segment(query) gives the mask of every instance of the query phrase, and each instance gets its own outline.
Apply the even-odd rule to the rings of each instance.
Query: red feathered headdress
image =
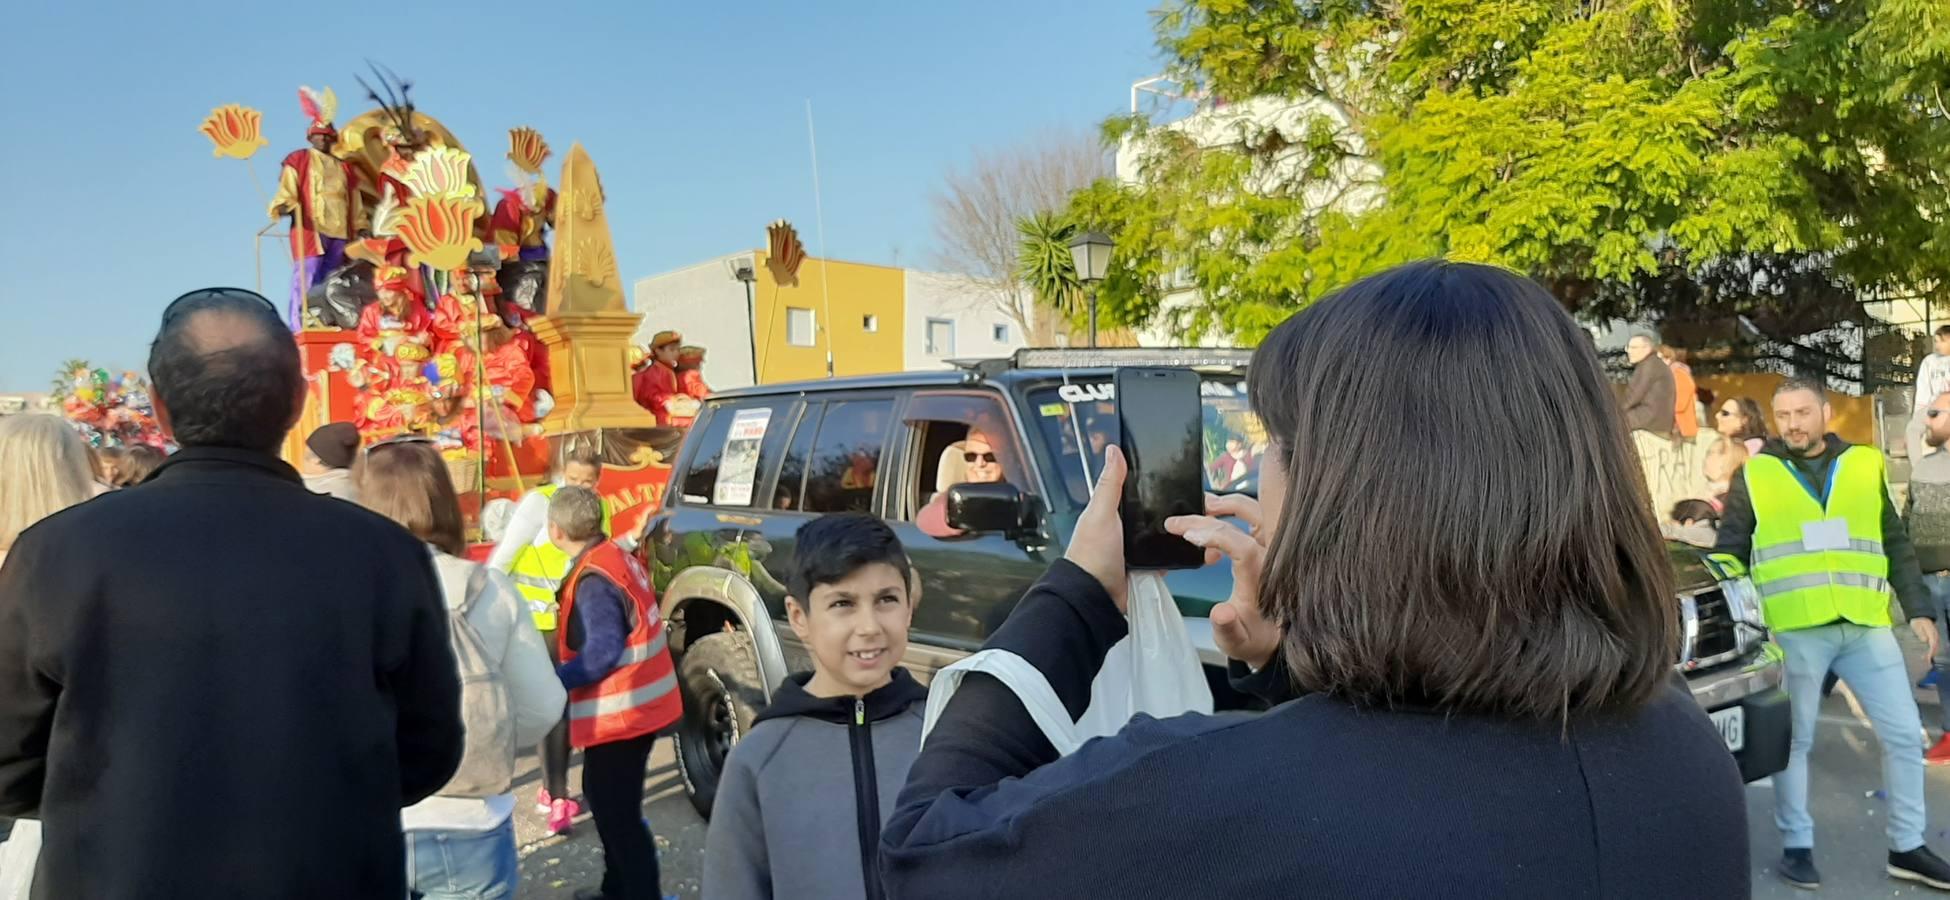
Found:
[[[318,135],[335,137],[337,133],[332,121],[336,111],[336,96],[330,88],[317,92],[307,86],[299,88],[301,109],[311,122],[307,134],[307,138]]]

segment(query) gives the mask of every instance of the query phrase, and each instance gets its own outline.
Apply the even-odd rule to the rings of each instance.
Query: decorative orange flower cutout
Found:
[[[510,146],[508,157],[519,169],[532,174],[540,174],[543,163],[552,152],[539,132],[527,127],[518,127],[509,130]]]
[[[463,267],[470,253],[483,249],[483,243],[474,233],[474,223],[484,210],[482,203],[470,197],[438,196],[416,196],[396,212],[393,219],[398,235],[409,249],[414,263],[442,270],[450,270]]]
[[[269,142],[261,136],[261,112],[238,104],[228,104],[214,109],[199,128],[213,143],[215,156],[227,156],[238,159],[247,159]]]
[[[449,147],[435,147],[418,153],[408,167],[402,179],[413,191],[415,196],[431,196],[474,197],[476,190],[469,178],[471,156],[466,152]]]

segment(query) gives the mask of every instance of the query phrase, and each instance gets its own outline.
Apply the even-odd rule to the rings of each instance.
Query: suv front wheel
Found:
[[[684,708],[684,724],[676,743],[679,767],[685,781],[688,796],[699,814],[708,820],[727,755],[733,746],[748,732],[758,709],[765,704],[751,635],[739,630],[708,635],[689,643],[677,666]]]

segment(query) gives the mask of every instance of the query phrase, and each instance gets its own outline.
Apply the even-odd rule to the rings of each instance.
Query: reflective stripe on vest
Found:
[[[1871,627],[1890,625],[1888,569],[1881,526],[1886,485],[1882,458],[1873,448],[1857,446],[1845,450],[1833,463],[1826,485],[1809,485],[1786,460],[1765,454],[1750,459],[1742,469],[1755,514],[1751,576],[1762,599],[1762,615],[1770,628],[1786,632],[1844,621]],[[1807,548],[1805,526],[1837,518],[1846,524],[1846,545],[1825,551]],[[1816,496],[1825,488],[1826,503]]]
[[[613,668],[600,681],[570,691],[569,718],[571,744],[584,748],[637,737],[665,728],[681,716],[681,701],[663,622],[649,578],[639,561],[612,541],[602,541],[581,556],[565,580],[561,598],[561,615],[567,620],[574,615],[575,593],[581,579],[593,574],[613,584],[624,596],[630,629],[623,651]],[[571,627],[557,630],[557,645],[564,664],[579,655],[568,646]]]
[[[538,631],[554,631],[557,627],[557,592],[572,560],[569,555],[555,547],[549,539],[545,523],[536,539],[517,553],[510,567],[510,575],[533,616]],[[602,500],[604,536],[608,536],[611,525],[611,510],[607,500]],[[545,485],[535,490],[543,499],[552,499],[558,485]]]

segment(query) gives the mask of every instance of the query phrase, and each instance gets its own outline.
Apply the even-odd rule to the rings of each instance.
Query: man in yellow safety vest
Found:
[[[565,455],[557,482],[538,487],[524,496],[509,519],[506,529],[490,557],[487,565],[510,574],[529,609],[546,645],[554,652],[557,623],[557,589],[573,561],[550,541],[547,528],[549,502],[560,486],[571,485],[595,490],[602,473],[602,459],[589,446],[571,450]],[[568,832],[580,806],[568,796],[567,773],[569,758],[568,732],[565,719],[545,739],[539,753],[542,763],[543,783],[537,801],[538,811],[546,816],[549,832],[559,834]],[[606,536],[611,532],[611,507],[603,500],[601,528]]]
[[[1890,848],[1886,869],[1891,876],[1950,891],[1950,866],[1925,845],[1924,773],[1921,721],[1889,610],[1892,589],[1917,637],[1934,653],[1938,642],[1931,597],[1923,581],[1907,529],[1888,492],[1883,457],[1874,447],[1852,446],[1826,430],[1831,410],[1821,384],[1788,378],[1773,397],[1773,418],[1780,437],[1767,443],[1732,481],[1715,549],[1722,561],[1746,567],[1761,598],[1763,618],[1786,655],[1786,686],[1791,698],[1792,736],[1788,767],[1774,778],[1777,826],[1783,834],[1784,856],[1777,870],[1793,886],[1814,889],[1821,882],[1812,857],[1814,823],[1808,811],[1808,758],[1819,716],[1824,676],[1832,670],[1849,687],[1870,718],[1881,746]]]

